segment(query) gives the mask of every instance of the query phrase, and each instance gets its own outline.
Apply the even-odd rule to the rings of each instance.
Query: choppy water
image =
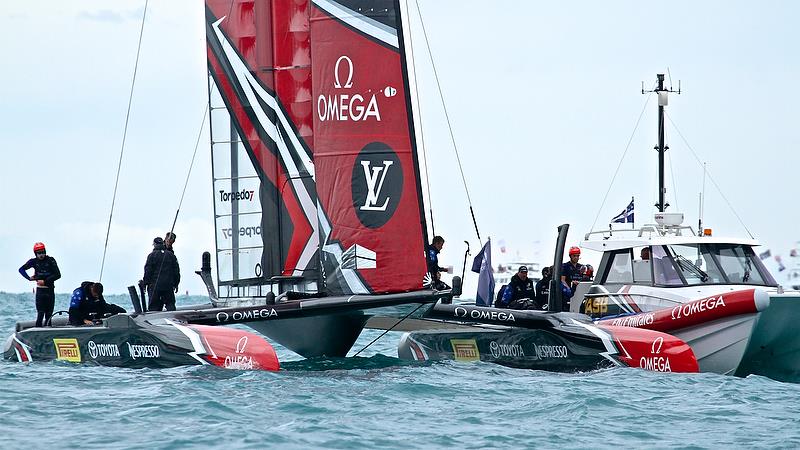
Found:
[[[349,448],[512,447],[570,448],[749,447],[800,447],[800,386],[758,377],[738,378],[707,374],[660,374],[631,369],[617,369],[570,375],[511,369],[484,363],[406,363],[395,358],[398,334],[390,333],[355,359],[304,361],[276,344],[284,368],[278,373],[227,371],[212,367],[130,370],[64,363],[0,363],[0,448],[167,448]],[[12,332],[15,321],[35,317],[32,294],[0,294],[0,327],[4,337]],[[365,331],[355,348],[359,349],[378,335]],[[57,310],[68,306],[66,295],[57,297]],[[107,300],[125,306],[130,303],[124,296]],[[181,299],[183,303],[199,303],[202,299]]]

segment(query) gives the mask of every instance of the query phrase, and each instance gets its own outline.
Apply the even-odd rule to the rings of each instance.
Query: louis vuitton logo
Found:
[[[382,166],[370,167],[370,161],[361,161],[367,186],[367,195],[364,204],[359,209],[365,211],[386,211],[390,199],[388,196],[382,206],[378,206],[379,198],[381,192],[390,166],[395,162],[384,160]]]

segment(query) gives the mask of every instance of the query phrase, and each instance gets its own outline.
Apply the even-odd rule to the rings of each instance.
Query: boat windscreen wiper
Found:
[[[700,277],[700,281],[704,283],[708,281],[708,274],[690,261],[685,257],[676,253],[675,259],[682,270],[690,272]]]

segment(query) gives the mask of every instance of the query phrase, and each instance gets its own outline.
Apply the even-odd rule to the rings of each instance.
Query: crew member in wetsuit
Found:
[[[34,244],[33,250],[36,257],[29,260],[19,268],[19,273],[28,280],[35,281],[37,286],[35,297],[35,301],[37,312],[36,327],[40,327],[48,322],[53,313],[55,301],[54,286],[54,282],[60,278],[61,274],[56,261],[53,257],[47,255],[45,246],[41,241]],[[26,271],[32,268],[34,269],[34,273],[33,277],[29,276]]]
[[[545,309],[548,304],[549,290],[550,282],[552,279],[552,266],[547,266],[542,269],[542,279],[537,282],[535,286],[535,302],[534,302],[536,309]]]
[[[513,276],[504,291],[500,301],[496,303],[495,307],[499,308],[518,309],[533,309],[535,293],[533,281],[528,278],[528,267],[523,265],[519,268],[517,273]]]
[[[447,272],[448,269],[438,266],[438,255],[442,250],[445,240],[440,236],[435,236],[433,239],[431,244],[427,246],[426,253],[427,266],[431,279],[431,287],[437,290],[445,290],[450,288],[447,284],[441,281],[441,272]]]
[[[180,271],[177,259],[174,254],[166,249],[164,241],[161,237],[156,237],[153,242],[153,251],[148,255],[144,269],[144,274],[143,281],[147,288],[149,298],[148,311],[162,311],[165,306],[168,311],[175,311],[175,297],[174,293],[177,292],[180,279]]]

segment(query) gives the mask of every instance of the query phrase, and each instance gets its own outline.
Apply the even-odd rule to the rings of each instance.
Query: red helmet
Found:
[[[575,246],[574,246],[569,249],[569,256],[578,255],[582,254],[581,253],[580,248]]]
[[[39,252],[44,252],[46,251],[45,246],[42,242],[36,242],[33,247],[33,249],[34,253]]]

